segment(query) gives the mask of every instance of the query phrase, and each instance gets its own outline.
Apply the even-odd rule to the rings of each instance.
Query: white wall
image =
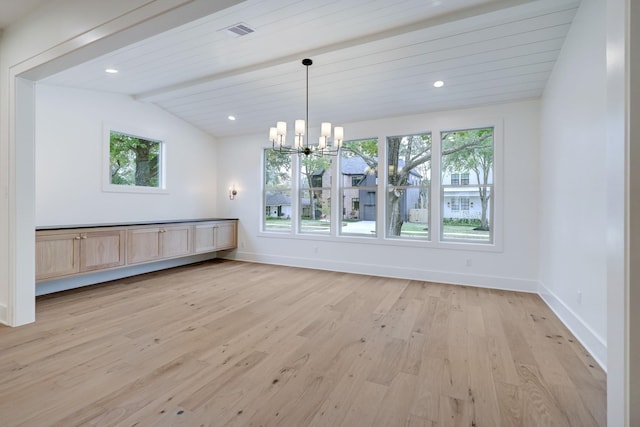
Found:
[[[504,167],[502,250],[497,252],[428,248],[423,245],[401,244],[361,238],[340,238],[340,242],[311,237],[283,238],[264,236],[259,233],[263,210],[261,206],[261,149],[267,142],[267,130],[262,134],[220,140],[219,155],[219,197],[218,204],[220,216],[239,217],[239,247],[234,256],[238,259],[352,272],[530,291],[536,291],[538,280],[538,227],[537,212],[539,104],[536,100],[464,110],[419,115],[345,124],[345,131],[348,139],[376,137],[384,144],[386,136],[427,131],[438,127],[453,128],[503,121],[504,161],[497,168]],[[240,192],[235,201],[228,200],[223,190],[233,183]],[[466,266],[466,259],[472,259],[472,266]]]
[[[36,88],[36,226],[103,223],[169,219],[189,219],[215,216],[216,182],[216,141],[210,136],[153,105],[136,101],[127,96],[38,84]],[[137,129],[145,136],[162,139],[166,146],[166,177],[168,194],[115,193],[102,191],[103,165],[103,146],[104,142],[103,123],[114,125],[116,130]]]
[[[16,326],[35,321],[35,269],[34,264],[35,186],[34,182],[35,168],[33,144],[34,120],[30,82],[96,57],[102,54],[230,6],[242,0],[169,0],[157,1],[135,0],[50,0],[25,17],[6,28],[0,40],[0,85],[2,92],[0,99],[0,322]]]
[[[540,229],[540,294],[587,347],[602,366],[606,367],[607,312],[606,265],[606,164],[605,160],[606,122],[606,57],[605,53],[606,27],[601,23],[605,12],[605,3],[597,0],[584,0],[578,11],[543,96],[541,114]]]

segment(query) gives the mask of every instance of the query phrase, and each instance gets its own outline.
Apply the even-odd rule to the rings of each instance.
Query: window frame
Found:
[[[385,136],[383,151],[384,150],[384,187],[386,190],[383,194],[384,217],[381,223],[384,228],[384,237],[386,241],[404,241],[433,242],[432,227],[433,198],[432,195],[434,186],[433,180],[434,135],[432,129],[427,131],[390,135]],[[421,191],[424,186],[417,184],[411,184],[409,181],[406,185],[398,186],[389,185],[389,174],[388,153],[389,139],[397,137],[410,137],[429,135],[431,142],[431,155],[429,173],[431,178],[428,186],[426,186],[428,207],[427,208],[427,230],[426,237],[414,236],[402,236],[402,233],[398,236],[389,235],[389,231],[387,226],[388,218],[388,197],[387,192],[390,192],[392,187],[396,190],[407,191],[411,189]]]
[[[162,136],[155,132],[135,128],[131,126],[107,123],[103,123],[103,145],[102,192],[152,194],[165,195],[169,193],[167,186],[167,140]],[[111,181],[111,156],[110,152],[112,131],[113,132],[159,143],[159,148],[158,187],[152,187],[131,185],[113,184]]]
[[[378,199],[380,178],[378,173],[380,165],[380,145],[379,138],[359,138],[346,141],[344,143],[370,142],[375,140],[377,149],[377,167],[375,173],[375,185],[364,185],[369,175],[368,166],[362,174],[348,175],[349,179],[345,180],[342,174],[343,164],[344,159],[349,157],[343,157],[342,152],[337,156],[338,158],[335,169],[335,178],[338,182],[337,191],[339,203],[338,209],[339,217],[338,215],[339,223],[336,223],[338,237],[361,239],[377,239],[379,234],[380,227],[379,220],[379,206],[380,202]],[[362,209],[366,206],[374,206],[373,212],[376,218],[373,222],[373,230],[368,234],[361,231],[357,232],[352,231],[344,225],[347,224],[343,221],[351,216],[345,214],[347,207],[345,201],[347,198],[347,192],[357,192],[358,197],[351,197],[350,209],[353,213],[353,200],[358,200],[358,215],[360,218],[367,213]],[[370,198],[369,194],[374,194],[373,203],[368,203]],[[352,185],[344,185],[346,180]],[[361,198],[360,196],[364,191],[365,197]],[[354,178],[357,178],[358,182],[354,184]]]
[[[303,171],[305,156],[299,154],[291,156],[296,160],[293,164],[297,186],[296,190],[297,198],[296,203],[298,207],[296,218],[297,225],[294,232],[299,235],[328,236],[332,236],[336,221],[332,199],[333,193],[334,171],[336,167],[337,160],[334,156],[329,158],[330,164],[328,168],[324,168],[319,182],[321,186],[314,186],[318,183],[316,175],[311,175],[308,184],[304,185]],[[328,225],[327,230],[319,230],[315,231],[310,228],[303,225],[303,216],[305,212],[305,208],[303,205],[305,191],[309,194],[309,210],[313,209],[313,194],[319,191],[322,209],[328,212],[328,217],[322,218],[326,214],[321,213],[320,218],[313,219],[320,222],[327,221]],[[328,209],[324,206],[324,202],[328,204]],[[328,192],[328,197],[324,197],[326,192]],[[311,173],[316,173],[312,170]]]
[[[426,131],[409,127],[402,129],[392,126],[401,132],[381,132],[374,136],[357,137],[351,140],[378,139],[378,165],[387,165],[386,140],[388,136],[432,133],[431,191],[429,195],[430,207],[430,216],[429,223],[431,240],[417,239],[399,239],[386,237],[386,200],[384,193],[387,186],[387,173],[379,173],[377,185],[377,199],[376,228],[384,230],[375,236],[367,236],[355,234],[342,234],[335,218],[341,218],[342,206],[340,185],[331,188],[332,200],[337,196],[340,203],[332,203],[331,210],[333,217],[331,233],[322,235],[310,233],[300,233],[296,225],[287,233],[258,232],[258,236],[265,237],[329,242],[362,243],[375,245],[420,248],[475,251],[480,252],[503,252],[503,234],[505,225],[503,217],[503,188],[504,124],[501,116],[482,120],[464,119],[446,119],[434,120],[432,125]],[[441,146],[440,138],[443,131],[487,128],[494,128],[493,199],[493,241],[489,243],[466,240],[462,241],[441,240],[440,216],[443,208],[440,192],[441,184],[440,160]],[[338,167],[333,167],[333,182],[339,182]],[[294,172],[292,186],[298,191],[297,177]],[[294,166],[298,156],[293,155]],[[297,210],[297,201],[292,201],[293,204]],[[264,145],[264,149],[272,148]],[[470,200],[470,206],[474,202]]]
[[[287,154],[290,158],[290,174],[289,178],[290,184],[288,188],[289,192],[290,206],[290,224],[288,228],[282,230],[272,229],[268,229],[266,225],[266,218],[271,211],[267,212],[267,193],[271,188],[266,186],[266,173],[267,151],[278,151],[269,146],[262,149],[261,164],[261,185],[262,193],[261,198],[262,210],[261,208],[262,214],[260,218],[261,232],[271,235],[290,235],[294,232],[296,221],[295,219],[298,211],[297,206],[297,197],[295,197],[294,188],[296,179],[295,176],[295,166],[293,157],[291,154]]]
[[[440,184],[439,193],[440,208],[438,220],[435,225],[438,229],[438,242],[442,245],[458,245],[465,244],[469,245],[486,246],[489,250],[502,251],[502,245],[501,230],[503,226],[502,222],[497,223],[497,218],[501,218],[501,204],[499,214],[496,213],[496,188],[501,171],[495,171],[501,168],[502,162],[502,121],[496,121],[496,124],[488,125],[457,127],[450,126],[439,129],[438,165],[440,181],[444,175],[441,169],[443,161],[441,137],[443,133],[452,132],[460,132],[493,128],[492,138],[493,142],[493,159],[491,175],[491,184],[488,185],[491,195],[489,211],[489,217],[490,231],[488,240],[453,238],[447,238],[444,234],[444,224],[445,194],[446,190],[465,187],[475,189],[481,187],[481,183],[466,183],[462,176],[465,172],[469,178],[469,172],[455,171],[460,177],[458,184]],[[464,213],[459,202],[462,196],[455,196],[451,201],[450,211]],[[454,199],[458,204],[458,210],[453,210]],[[496,241],[499,235],[500,240]],[[471,202],[469,197],[469,206]],[[498,198],[502,204],[500,197]]]

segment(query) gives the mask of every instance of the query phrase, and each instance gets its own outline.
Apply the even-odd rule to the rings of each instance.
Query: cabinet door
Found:
[[[115,267],[124,265],[125,261],[125,232],[122,230],[106,230],[104,231],[98,231],[81,233],[80,248],[80,271],[90,271]]]
[[[80,233],[64,233],[62,234],[40,235],[36,237],[36,281],[74,274],[79,272],[80,250]]]
[[[235,221],[230,221],[228,222],[224,222],[218,223],[214,231],[214,239],[215,250],[220,250],[229,249],[237,247],[237,229]]]
[[[195,225],[195,234],[194,241],[195,253],[199,253],[210,252],[215,250],[215,235],[216,223],[202,223]]]
[[[129,264],[132,264],[151,261],[161,258],[160,233],[160,227],[145,227],[147,228],[132,229],[128,230],[127,239],[128,245],[127,260]]]
[[[161,253],[163,257],[167,258],[187,255],[191,253],[191,233],[192,225],[183,225],[181,226],[172,226],[162,227],[160,231]]]

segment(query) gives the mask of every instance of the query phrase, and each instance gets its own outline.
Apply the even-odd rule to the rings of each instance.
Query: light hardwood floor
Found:
[[[536,295],[414,281],[227,261],[213,261],[38,298],[36,323],[18,328],[0,327],[0,426],[267,426],[274,425],[291,426],[604,426],[606,422],[606,375]]]

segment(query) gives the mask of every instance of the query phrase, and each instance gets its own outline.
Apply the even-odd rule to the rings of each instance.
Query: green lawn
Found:
[[[489,240],[489,231],[474,230],[475,226],[473,225],[444,225],[443,234],[444,238],[460,239]],[[427,235],[426,224],[416,223],[403,223],[401,234],[402,236],[413,237],[424,237]]]
[[[443,236],[446,239],[489,240],[489,231],[474,230],[475,226],[471,225],[444,225]],[[428,231],[425,223],[409,223],[405,222],[402,227],[401,234],[402,237],[409,237],[424,238],[428,236]],[[325,220],[302,220],[301,229],[305,231],[309,231],[328,232],[330,228],[330,222]],[[285,219],[267,218],[265,225],[265,230],[276,231],[283,231],[291,229],[291,219]],[[346,220],[342,223],[347,226],[349,222],[357,222],[358,221]]]
[[[265,225],[265,229],[268,230],[277,231],[290,230],[292,226],[291,219],[278,219],[270,217],[266,219]],[[330,228],[330,222],[326,220],[309,220],[303,219],[301,223],[301,229],[307,231],[328,231]]]

